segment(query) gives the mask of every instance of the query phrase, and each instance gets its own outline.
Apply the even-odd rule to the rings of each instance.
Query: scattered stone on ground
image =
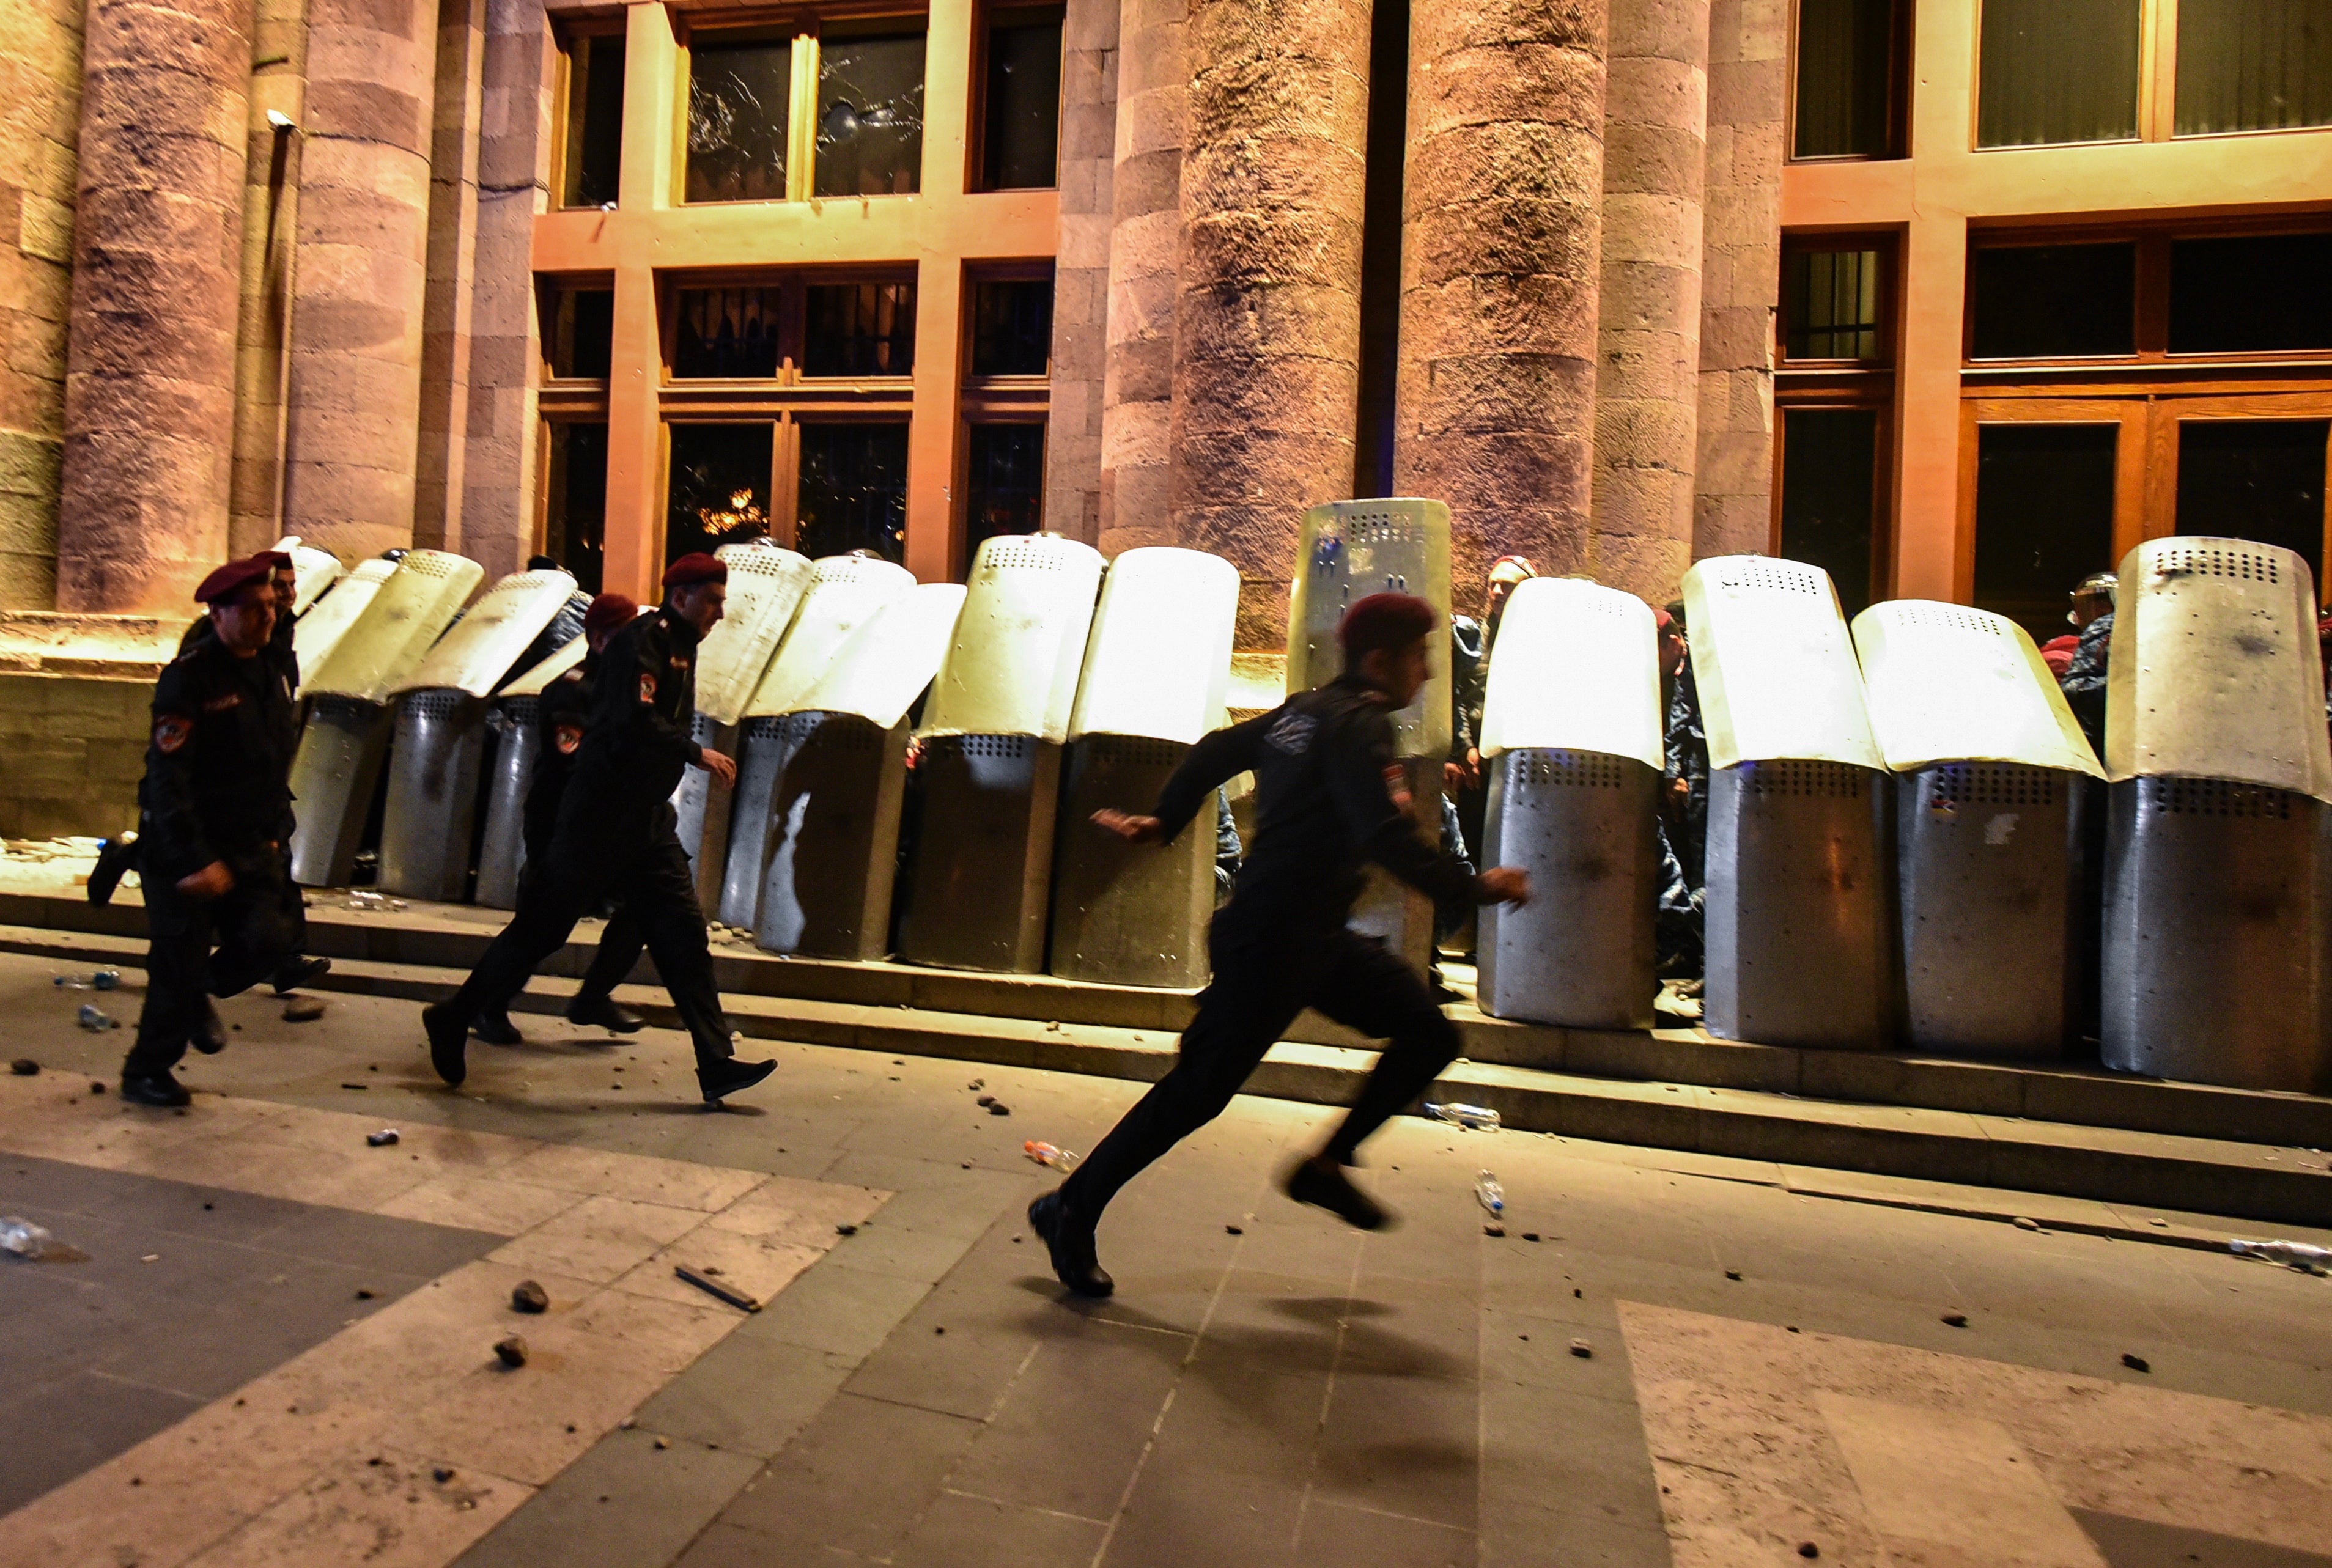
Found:
[[[522,1368],[528,1361],[528,1350],[523,1339],[516,1335],[511,1335],[496,1343],[492,1350],[502,1366],[511,1369]]]
[[[293,996],[286,1001],[282,1014],[284,1021],[296,1022],[311,1021],[322,1018],[326,1011],[326,1003],[322,998],[306,996]]]
[[[10,1063],[10,1070],[14,1076],[36,1076],[41,1070],[40,1064],[32,1058],[19,1057]]]
[[[549,1311],[550,1299],[545,1289],[539,1282],[530,1279],[521,1282],[512,1289],[511,1304],[514,1310],[524,1314],[538,1315]]]

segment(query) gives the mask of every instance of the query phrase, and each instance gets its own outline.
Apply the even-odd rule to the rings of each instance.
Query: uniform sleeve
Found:
[[[1415,822],[1396,803],[1391,789],[1404,771],[1393,751],[1391,725],[1381,712],[1357,714],[1325,727],[1320,744],[1327,750],[1322,760],[1329,792],[1336,808],[1363,855],[1405,883],[1438,901],[1476,902],[1478,898],[1477,879],[1455,858],[1426,845]]]
[[[692,738],[685,723],[665,717],[655,701],[659,683],[672,677],[655,640],[645,633],[646,617],[643,617],[642,629],[621,634],[609,646],[596,684],[591,730],[607,731],[617,754],[634,762],[672,758],[688,765],[702,765],[702,749]]]
[[[145,851],[158,872],[175,881],[213,863],[219,857],[211,846],[196,809],[194,787],[201,704],[195,684],[182,664],[167,665],[157,683],[150,714],[149,742],[139,800],[146,815]]]
[[[1171,842],[1194,817],[1211,794],[1239,773],[1250,770],[1269,713],[1209,733],[1196,743],[1162,789],[1153,813],[1161,821],[1164,841]]]

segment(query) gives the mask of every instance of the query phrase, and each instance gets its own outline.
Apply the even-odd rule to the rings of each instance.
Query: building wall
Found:
[[[0,753],[8,762],[0,771],[0,838],[34,838],[67,836],[102,836],[136,826],[137,791],[143,770],[153,678],[116,675],[0,671]]]

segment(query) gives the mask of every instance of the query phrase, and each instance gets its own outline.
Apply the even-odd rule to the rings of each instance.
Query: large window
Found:
[[[976,376],[1044,376],[1050,359],[1054,288],[1051,279],[1030,280],[982,280],[972,284],[970,374]]]
[[[1780,468],[1779,555],[1821,567],[1830,575],[1845,615],[1850,618],[1871,602],[1878,579],[1880,411],[1870,408],[1792,407],[1783,411]]]
[[[684,194],[687,202],[769,201],[913,193],[921,187],[926,33],[891,22],[879,32],[834,28],[787,37],[759,31],[741,34],[707,32],[691,40]]]
[[[674,378],[772,378],[779,373],[782,290],[775,286],[684,288],[677,291],[672,372]]]
[[[2168,349],[2176,354],[2332,349],[2332,233],[2180,239],[2170,244]]]
[[[811,423],[801,425],[795,548],[815,558],[867,550],[895,562],[904,556],[908,425],[902,421],[884,423]]]
[[[986,33],[981,149],[981,188],[990,190],[1049,187],[1056,185],[1063,41],[1062,14],[1056,9],[1047,11],[1001,10],[991,14]]]
[[[2290,549],[2307,559],[2322,593],[2326,525],[2327,420],[2187,419],[2179,424],[2176,525],[2179,533],[2245,539]]]
[[[2079,232],[2043,236],[2049,243],[2027,243],[2014,231],[1980,234],[1971,248],[1967,295],[1967,353],[1971,361],[2130,357],[2145,362],[2209,356],[2327,354],[2332,347],[2332,230],[2262,234],[2182,234],[2155,230],[2092,238]]]
[[[604,419],[554,422],[548,426],[544,521],[540,550],[567,568],[585,592],[596,594],[601,590],[607,492],[607,426]]]
[[[969,426],[966,527],[961,572],[966,576],[980,545],[991,537],[1034,532],[1043,527],[1043,489],[1046,427],[1041,424],[981,424]]]
[[[1984,148],[2129,139],[2138,135],[2141,0],[1983,0],[1977,145]]]
[[[2332,125],[2332,6],[2324,0],[2178,0],[2175,132],[2180,136]]]
[[[685,197],[690,202],[770,201],[787,199],[794,43],[784,39],[712,40],[693,44],[687,115]]]
[[[767,536],[770,532],[769,510],[775,456],[775,425],[768,422],[678,425],[671,425],[667,486],[666,559]]]
[[[814,284],[806,289],[804,374],[810,377],[888,377],[911,375],[914,365],[916,290],[913,282]]]
[[[1979,425],[1976,448],[1974,604],[2018,621],[2040,642],[2063,633],[2068,592],[2085,576],[2114,567],[2117,445],[2122,432],[2117,424],[2047,423]]]
[[[921,31],[822,40],[819,48],[813,192],[818,197],[912,193],[919,190],[923,128],[925,35]]]
[[[626,43],[621,34],[589,33],[569,39],[565,49],[565,108],[559,205],[568,207],[612,206],[618,199]]]
[[[608,287],[557,285],[549,291],[544,347],[548,370],[554,378],[605,381],[610,375],[614,294]]]
[[[1799,0],[1794,79],[1792,84],[1792,156],[1799,158],[1888,157],[1895,149],[1897,0]]]
[[[1976,359],[2128,355],[2136,350],[2136,245],[2130,242],[2092,244],[1983,246],[1972,252],[1968,303],[1970,356]]]
[[[1883,252],[1875,248],[1832,249],[1811,244],[1784,247],[1782,316],[1785,359],[1872,362],[1886,358],[1881,309]]]

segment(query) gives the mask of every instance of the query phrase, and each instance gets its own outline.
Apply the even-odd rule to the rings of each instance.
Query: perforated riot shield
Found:
[[[1501,1017],[1591,1028],[1648,1028],[1656,991],[1653,918],[1659,890],[1656,822],[1663,753],[1656,628],[1649,607],[1632,595],[1577,579],[1539,578],[1520,583],[1507,600],[1490,663],[1480,746],[1490,771],[1484,865],[1518,866],[1529,874],[1533,897],[1525,906],[1488,906],[1478,917],[1478,995],[1483,1010]]]
[[[301,613],[294,626],[294,652],[303,674],[317,670],[360,619],[386,582],[397,571],[397,562],[368,559],[336,580],[308,610]]]
[[[344,569],[337,557],[329,551],[304,545],[297,536],[284,536],[272,548],[292,557],[295,578],[294,617],[302,615],[341,578]]]
[[[487,722],[491,748],[483,783],[485,822],[480,842],[474,899],[481,905],[513,909],[524,862],[524,805],[537,755],[536,720],[540,695],[552,681],[580,663],[588,651],[588,640],[579,635],[505,684],[489,706]]]
[[[1204,932],[1214,905],[1212,811],[1204,812],[1170,846],[1132,845],[1091,825],[1091,816],[1104,808],[1146,813],[1193,741],[1223,722],[1239,584],[1237,569],[1220,557],[1179,549],[1141,548],[1119,555],[1104,580],[1072,719],[1054,887],[1049,968],[1057,976],[1104,983],[1187,987],[1203,984],[1208,971]]]
[[[311,703],[289,781],[295,802],[292,866],[293,881],[307,886],[345,885],[352,873],[389,739],[391,712],[378,703],[340,696],[320,696]]]
[[[460,611],[484,575],[477,562],[446,552],[418,550],[406,552],[331,650],[311,667],[302,654],[303,693],[310,695],[337,695],[377,703],[384,701],[419,664]]]
[[[560,610],[575,589],[575,579],[562,570],[519,572],[504,578],[466,610],[462,618],[433,644],[415,666],[392,683],[386,694],[435,689],[457,690],[480,699],[492,693]]]

